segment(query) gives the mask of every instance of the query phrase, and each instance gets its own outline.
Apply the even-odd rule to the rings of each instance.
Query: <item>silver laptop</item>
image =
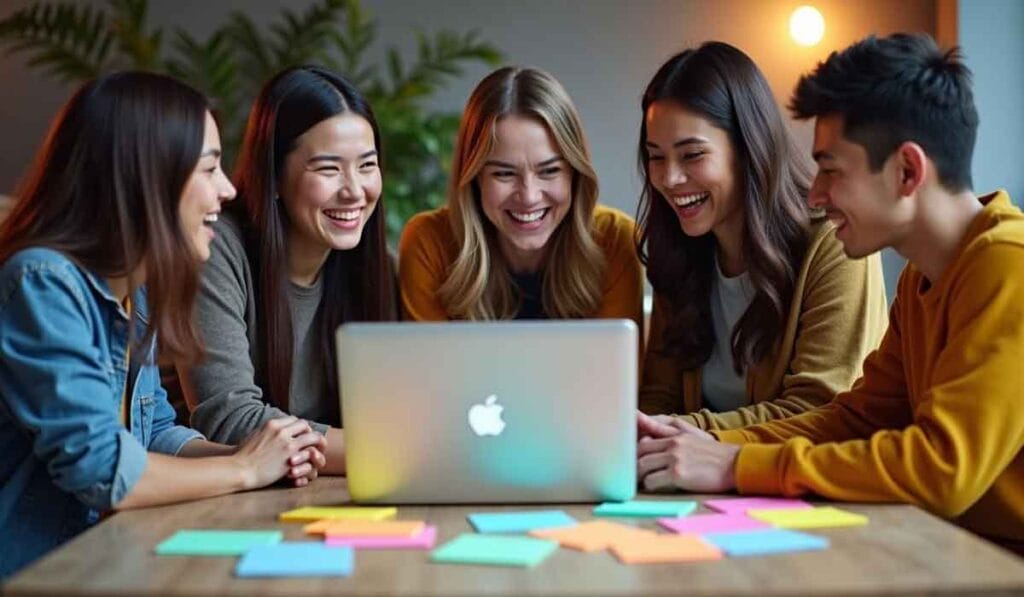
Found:
[[[354,501],[366,503],[493,503],[623,501],[635,495],[636,406],[638,343],[636,324],[626,320],[549,321],[476,323],[354,323],[342,325],[336,333],[349,491]]]

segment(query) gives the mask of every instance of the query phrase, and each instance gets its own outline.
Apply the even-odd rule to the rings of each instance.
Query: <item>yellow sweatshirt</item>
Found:
[[[405,319],[416,321],[441,321],[449,319],[446,309],[438,296],[438,291],[446,279],[450,267],[457,257],[459,248],[450,228],[448,207],[418,214],[407,223],[400,242],[399,273],[402,305]],[[598,205],[593,212],[593,229],[594,239],[603,251],[607,263],[603,283],[603,299],[591,318],[631,318],[642,331],[642,312],[643,272],[633,244],[634,224],[631,218],[618,210]]]
[[[795,495],[811,492],[833,499],[852,501],[897,501],[915,504],[982,534],[1013,541],[1024,540],[1024,318],[1024,215],[1003,191],[981,199],[986,204],[965,235],[952,262],[933,285],[911,264],[903,272],[883,343],[865,362],[863,376],[850,391],[839,394],[832,403],[796,417],[731,431],[713,432],[721,441],[744,444],[738,455],[735,472],[739,492]]]
[[[665,302],[656,294],[640,395],[640,409],[648,414],[689,413],[685,420],[704,429],[730,429],[803,413],[828,402],[838,393],[849,388],[860,375],[862,362],[869,352],[877,347],[887,325],[885,289],[880,257],[875,255],[859,260],[848,259],[834,233],[834,228],[826,219],[810,224],[808,248],[800,267],[786,321],[773,352],[747,371],[746,396],[749,405],[731,412],[715,413],[702,408],[701,369],[683,369],[674,357],[662,352]]]

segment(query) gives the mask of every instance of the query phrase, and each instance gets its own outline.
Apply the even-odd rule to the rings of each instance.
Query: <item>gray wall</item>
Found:
[[[638,98],[647,80],[665,59],[683,47],[714,38],[727,41],[748,52],[765,72],[779,102],[784,104],[799,75],[810,69],[832,49],[842,47],[870,33],[885,34],[897,31],[935,31],[935,0],[815,0],[826,20],[826,39],[815,49],[798,48],[788,37],[787,18],[800,1],[776,0],[689,1],[685,0],[519,0],[459,0],[410,2],[406,0],[363,0],[378,20],[380,46],[394,44],[412,54],[414,26],[427,31],[449,28],[460,31],[474,29],[503,49],[512,63],[542,67],[555,74],[572,95],[584,119],[602,187],[602,201],[633,214],[639,185],[634,166],[639,119]],[[70,91],[23,67],[20,57],[0,57],[0,128],[4,139],[0,159],[0,193],[10,192],[37,147],[49,120]],[[232,10],[244,10],[260,21],[274,16],[281,5],[302,8],[308,1],[240,0],[151,0],[151,23],[186,26],[199,36],[208,32]],[[474,84],[487,73],[483,67],[473,69],[436,98],[435,107],[459,111]],[[809,153],[811,132],[807,123],[793,123],[793,130],[803,148]],[[29,3],[25,0],[4,0],[0,7],[0,17]],[[897,262],[887,274],[894,279],[899,267]],[[99,0],[80,0],[102,5]]]
[[[1020,105],[1024,97],[1024,2],[1017,0],[961,0],[958,9],[959,42],[974,73],[975,97],[980,116],[979,132],[973,163],[974,188],[979,194],[1000,188],[1006,188],[1019,206],[1024,199],[1024,108]]]

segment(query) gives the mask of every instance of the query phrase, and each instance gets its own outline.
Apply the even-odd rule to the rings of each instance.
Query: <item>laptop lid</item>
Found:
[[[636,324],[628,320],[408,323],[349,323],[337,329],[338,359],[349,491],[355,501],[370,503],[498,503],[622,501],[635,495],[637,359],[638,343]]]

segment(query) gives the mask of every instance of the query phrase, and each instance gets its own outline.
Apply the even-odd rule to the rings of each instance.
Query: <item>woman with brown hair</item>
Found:
[[[211,222],[236,192],[221,170],[219,134],[205,99],[196,91],[172,79],[148,73],[120,73],[97,78],[77,91],[59,114],[22,187],[19,200],[0,231],[0,447],[0,578],[12,573],[94,523],[103,512],[171,503],[265,486],[285,476],[304,486],[324,463],[324,441],[306,423],[293,418],[266,425],[238,448],[209,442],[193,430],[177,426],[157,371],[157,338],[164,357],[187,361],[199,358],[202,348],[192,317],[199,264],[209,256]]]
[[[218,441],[239,442],[267,421],[291,414],[307,421],[328,440],[326,474],[344,474],[344,447],[336,365],[335,330],[342,322],[392,320],[396,318],[395,279],[386,246],[379,131],[372,110],[360,93],[345,79],[325,69],[307,66],[284,70],[263,87],[251,111],[235,176],[240,198],[231,212],[217,223],[211,258],[203,270],[198,303],[198,320],[207,344],[207,358],[193,367],[179,366],[178,373],[192,426]]]
[[[726,429],[791,416],[827,403],[857,379],[864,356],[876,347],[886,326],[886,304],[879,256],[849,260],[827,219],[807,208],[809,173],[802,167],[764,76],[745,53],[722,42],[710,42],[672,57],[659,69],[643,95],[639,159],[645,182],[641,200],[637,249],[645,263],[655,295],[649,344],[644,364],[640,403],[642,412],[687,414],[682,420],[704,429]]]
[[[641,324],[642,273],[632,245],[634,226],[630,218],[617,210],[597,205],[598,186],[579,116],[567,93],[551,75],[536,69],[505,67],[484,78],[470,96],[461,121],[453,163],[448,205],[416,216],[406,225],[400,245],[400,278],[404,315],[413,320],[482,320],[556,318],[629,318]]]

